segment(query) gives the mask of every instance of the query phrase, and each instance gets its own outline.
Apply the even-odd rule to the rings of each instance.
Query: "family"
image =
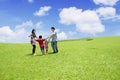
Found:
[[[36,42],[38,42],[43,56],[44,55],[47,53],[48,53],[48,44],[51,38],[51,46],[53,50],[53,53],[58,53],[57,40],[57,32],[55,31],[55,27],[51,27],[51,31],[52,31],[51,35],[44,39],[44,37],[43,39],[41,34],[38,39],[37,35],[36,37],[36,31],[34,28],[32,31],[30,36],[29,36],[31,39],[31,44],[33,48],[32,49],[32,55],[36,55],[35,51],[36,53]],[[46,50],[46,51],[45,52],[45,50]]]

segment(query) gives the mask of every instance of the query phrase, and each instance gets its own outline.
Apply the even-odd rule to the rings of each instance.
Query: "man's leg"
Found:
[[[53,48],[53,53],[55,53],[54,43],[55,44],[54,42],[51,42],[52,50]]]
[[[55,52],[58,52],[57,41],[55,43]]]

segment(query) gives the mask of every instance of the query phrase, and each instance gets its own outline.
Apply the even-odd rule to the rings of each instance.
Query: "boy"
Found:
[[[38,42],[41,49],[42,55],[45,55],[44,47],[44,43],[45,39],[43,39],[41,35],[40,35],[38,39],[36,41]]]

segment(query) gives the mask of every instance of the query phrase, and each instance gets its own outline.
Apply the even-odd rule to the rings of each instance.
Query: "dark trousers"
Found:
[[[36,49],[36,45],[31,45],[33,46],[32,53],[33,55],[35,53]]]
[[[51,45],[54,53],[57,53],[58,52],[57,41],[53,41],[55,42],[51,42]]]

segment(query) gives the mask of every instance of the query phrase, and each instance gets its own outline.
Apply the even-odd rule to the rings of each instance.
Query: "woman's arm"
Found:
[[[31,34],[27,37],[32,37]]]

